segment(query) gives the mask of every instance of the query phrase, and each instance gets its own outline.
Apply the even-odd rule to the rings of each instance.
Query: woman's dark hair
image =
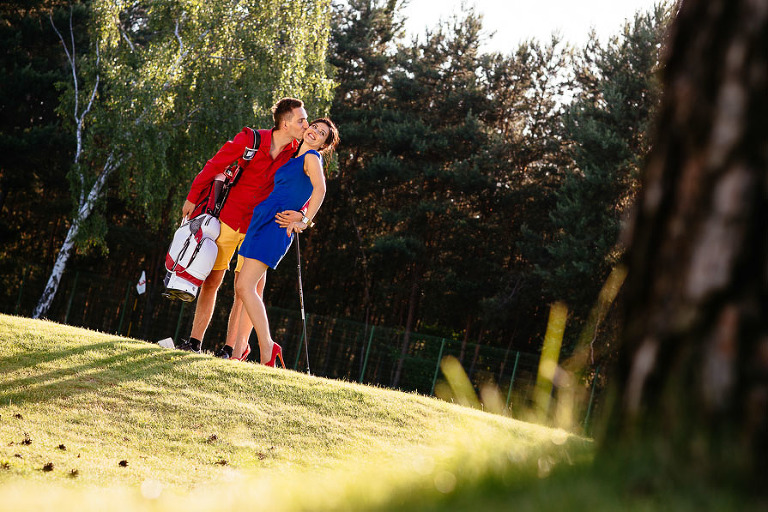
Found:
[[[338,144],[340,140],[338,128],[336,126],[329,118],[322,117],[316,119],[309,123],[311,125],[317,123],[325,123],[329,128],[329,132],[326,138],[325,144],[325,148],[321,149],[320,152],[323,156],[330,156]]]

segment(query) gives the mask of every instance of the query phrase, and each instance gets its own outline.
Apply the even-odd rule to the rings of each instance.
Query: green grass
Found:
[[[734,506],[732,497],[710,492],[703,506],[686,491],[671,486],[662,494],[642,487],[653,470],[617,482],[615,468],[598,475],[591,467],[592,442],[555,430],[421,396],[309,376],[305,374],[164,349],[152,344],[47,322],[0,315],[0,511],[49,510],[276,510],[729,510]]]

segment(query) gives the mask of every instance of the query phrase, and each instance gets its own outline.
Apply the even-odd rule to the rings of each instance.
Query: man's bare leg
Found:
[[[211,320],[216,301],[218,289],[221,285],[226,269],[222,270],[212,270],[208,277],[201,286],[197,300],[191,333],[190,337],[202,341]]]

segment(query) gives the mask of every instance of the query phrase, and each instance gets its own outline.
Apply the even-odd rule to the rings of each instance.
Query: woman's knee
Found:
[[[249,285],[244,279],[238,279],[235,283],[235,300],[241,299],[245,295],[250,291],[253,291],[254,287]]]

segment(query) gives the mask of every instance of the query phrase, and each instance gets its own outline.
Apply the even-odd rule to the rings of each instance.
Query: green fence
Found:
[[[405,332],[401,329],[369,325],[354,321],[308,313],[306,317],[308,354],[312,374],[327,377],[433,395],[441,375],[439,364],[444,357],[450,355],[460,358],[472,382],[478,388],[487,382],[498,386],[510,409],[523,406],[535,382],[538,365],[538,354],[469,343],[462,348],[461,341],[410,332],[407,350],[400,364]],[[54,321],[153,342],[170,336],[177,342],[190,333],[195,304],[167,300],[161,296],[162,286],[148,286],[146,294],[137,294],[134,280],[118,279],[81,271],[73,271],[65,274],[47,318]],[[300,371],[307,370],[301,315],[298,307],[294,310],[267,308],[273,336],[283,346],[286,365]],[[25,267],[13,284],[0,291],[0,312],[30,316],[47,278],[34,269]],[[219,294],[218,305],[207,333],[204,348],[212,351],[224,342],[229,310],[233,295],[231,279],[225,279]],[[586,422],[597,397],[593,388],[589,394]],[[252,332],[251,345],[257,346]],[[258,354],[258,350],[252,350],[251,358]]]

